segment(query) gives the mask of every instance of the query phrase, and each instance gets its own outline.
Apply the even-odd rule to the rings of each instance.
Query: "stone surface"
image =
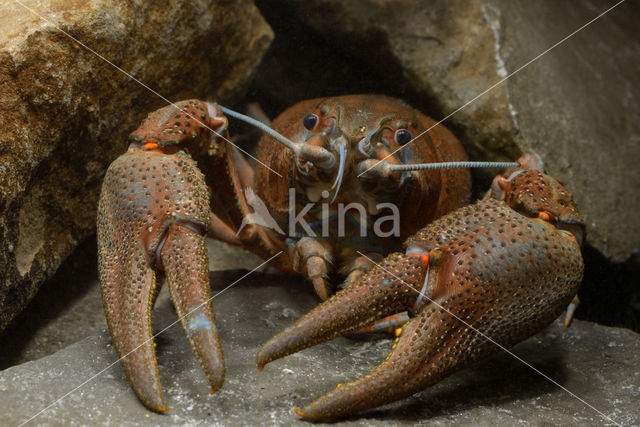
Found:
[[[404,98],[437,118],[444,118],[613,5],[584,0],[568,2],[546,0],[535,2],[514,2],[506,0],[440,0],[425,2],[418,0],[317,0],[304,2],[261,0],[257,4],[276,29],[288,31],[289,40],[280,44],[283,51],[313,58],[287,63],[297,89],[285,89],[275,96],[298,95],[319,81],[325,84],[325,95],[339,88],[343,91],[380,91]],[[640,156],[640,87],[636,82],[640,66],[640,42],[637,36],[637,22],[640,12],[637,2],[626,2],[611,12],[447,119],[445,123],[460,137],[473,159],[514,159],[520,152],[533,151],[542,157],[550,173],[564,183],[574,195],[587,222],[587,241],[612,261],[621,262],[640,249],[640,199],[636,195],[640,180],[640,170],[636,164]],[[300,82],[306,75],[303,70],[310,65],[309,80]],[[417,95],[407,94],[407,82]]]
[[[98,333],[107,328],[97,277],[96,254],[96,238],[91,238],[82,244],[65,260],[52,278],[44,282],[33,299],[0,334],[0,345],[3,349],[0,353],[0,370],[22,363],[44,357],[87,337]]]
[[[0,371],[0,425],[16,425],[27,420],[70,391],[77,389],[32,420],[36,425],[136,425],[152,423],[156,425],[200,425],[204,423],[226,425],[309,425],[298,420],[290,408],[309,401],[337,384],[373,369],[390,350],[392,340],[379,336],[342,338],[271,363],[260,373],[253,362],[258,346],[272,334],[286,326],[317,303],[309,283],[289,277],[258,272],[246,276],[247,270],[218,270],[229,265],[241,268],[259,265],[260,261],[245,252],[218,244],[210,244],[213,286],[214,302],[228,369],[225,385],[218,393],[210,396],[208,382],[198,365],[179,326],[174,325],[156,339],[160,370],[167,402],[171,409],[167,415],[150,414],[139,402],[131,390],[118,363],[108,333],[90,326],[86,331],[92,335],[51,355]],[[426,422],[438,425],[599,425],[608,423],[599,414],[508,354],[501,352],[454,375],[420,394],[339,423],[347,425],[413,425]],[[601,326],[588,322],[577,321],[564,333],[559,322],[512,349],[513,353],[617,422],[627,426],[640,423],[637,401],[640,397],[640,335],[628,330]],[[176,317],[164,289],[154,311],[153,326],[157,333],[175,321]],[[95,275],[91,289],[93,304],[100,300]]]
[[[53,277],[45,282],[35,297],[28,305],[0,335],[0,344],[4,349],[0,354],[0,370],[19,364],[40,359],[92,335],[97,335],[107,328],[97,274],[96,249],[95,236],[81,244],[61,266]],[[263,262],[250,252],[240,250],[224,243],[208,240],[209,267],[211,271],[251,268]],[[269,272],[277,272],[266,264],[258,271]]]
[[[1,2],[0,10],[0,330],[32,298],[42,281],[51,275],[77,244],[93,232],[100,184],[107,166],[127,145],[127,136],[148,112],[167,104],[163,100],[60,32],[59,27],[170,100],[198,97],[233,102],[243,94],[257,65],[273,37],[273,33],[250,0],[181,2],[175,1],[135,3],[120,1],[69,2],[25,0],[22,4],[32,9],[34,14],[16,2]]]

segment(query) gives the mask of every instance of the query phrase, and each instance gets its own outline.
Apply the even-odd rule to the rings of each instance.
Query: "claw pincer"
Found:
[[[171,296],[185,333],[200,364],[210,380],[212,392],[221,387],[225,371],[223,357],[211,303],[205,235],[209,227],[210,215],[209,193],[203,175],[192,158],[171,144],[171,139],[182,137],[185,133],[179,132],[165,132],[152,140],[140,137],[126,153],[112,163],[105,177],[98,209],[98,221],[99,271],[104,308],[110,332],[125,373],[138,397],[149,409],[159,412],[166,411],[155,354],[151,325],[151,310],[163,279],[166,275]],[[196,140],[196,136],[186,135],[190,139]]]
[[[567,192],[552,178],[537,171],[521,171],[501,184],[506,191],[450,213],[426,227],[407,240],[405,254],[393,253],[357,282],[320,305],[264,344],[256,357],[259,367],[286,355],[351,332],[390,314],[407,311],[413,316],[397,333],[397,338],[391,353],[377,368],[365,376],[343,384],[296,412],[305,419],[326,421],[340,418],[409,396],[437,382],[468,364],[499,350],[499,346],[508,347],[536,333],[553,321],[570,303],[581,282],[583,267],[578,235],[564,230],[563,223],[583,229],[583,225]],[[543,208],[548,215],[539,216]]]

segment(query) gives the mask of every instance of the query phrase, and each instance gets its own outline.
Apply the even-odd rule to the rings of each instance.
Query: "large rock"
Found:
[[[33,422],[38,425],[102,424],[115,425],[211,425],[310,425],[297,419],[290,408],[306,403],[340,383],[374,369],[390,350],[393,340],[380,337],[342,338],[304,351],[267,365],[262,373],[257,370],[254,359],[258,346],[272,334],[287,326],[317,303],[310,284],[294,278],[256,272],[242,279],[247,270],[212,272],[214,303],[228,370],[223,389],[210,396],[208,381],[198,365],[179,326],[175,325],[156,338],[160,370],[167,403],[171,409],[167,415],[152,414],[140,404],[125,378],[107,332],[103,331],[39,360],[12,367],[0,372],[0,425],[17,425],[38,414]],[[457,373],[423,392],[349,420],[350,425],[410,425],[429,423],[448,425],[598,425],[610,423],[594,410],[505,352],[500,353]],[[640,423],[637,405],[640,395],[638,365],[640,361],[640,336],[629,330],[599,326],[589,322],[576,321],[566,333],[558,321],[544,331],[511,349],[516,355],[616,422],[626,426]],[[258,265],[261,261],[237,250],[221,250],[217,244],[211,259],[214,268]],[[153,325],[156,333],[175,321],[176,317],[164,289],[154,311]],[[52,326],[67,327],[70,319],[59,318],[50,328],[49,337],[59,336]],[[99,292],[94,273],[93,305],[99,309]],[[94,322],[85,322],[87,329]]]
[[[250,0],[185,2],[181,1],[146,2],[108,1],[77,2],[25,0],[26,9],[16,2],[0,2],[0,331],[33,296],[42,280],[50,276],[75,246],[94,230],[97,199],[102,178],[109,163],[126,148],[127,135],[147,113],[166,104],[163,100],[60,32],[60,28],[172,101],[192,97],[234,102],[244,93],[255,69],[273,37],[273,33]]]
[[[638,3],[626,2],[462,109],[445,121],[461,137],[472,157],[483,159],[514,159],[520,152],[533,151],[542,156],[550,173],[562,181],[574,195],[587,222],[587,241],[611,260],[621,262],[640,249],[640,200],[637,196],[640,178],[637,162],[640,156],[640,87],[636,82],[640,63],[640,41],[637,36]],[[532,2],[514,2],[507,0],[354,0],[347,2],[337,0],[287,1],[259,0],[258,4],[273,24],[283,22],[282,28],[300,26],[285,46],[288,51],[320,57],[314,64],[315,81],[327,82],[327,92],[346,87],[347,91],[384,91],[401,97],[406,80],[419,95],[418,103],[430,104],[439,118],[446,117],[604,11],[609,5],[596,6],[589,0],[558,2],[551,0]],[[298,79],[302,62],[288,64]],[[397,80],[389,84],[389,75]]]

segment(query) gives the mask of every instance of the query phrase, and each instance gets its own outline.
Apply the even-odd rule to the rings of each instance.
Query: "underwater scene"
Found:
[[[89,2],[10,0],[0,3],[0,351],[0,425],[309,425],[320,422],[350,425],[635,425],[640,423],[640,205],[640,84],[639,4],[631,0],[572,1],[442,0],[268,0]]]

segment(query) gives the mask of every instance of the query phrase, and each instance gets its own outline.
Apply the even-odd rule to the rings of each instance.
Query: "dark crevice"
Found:
[[[592,247],[587,245],[582,252],[585,266],[583,283],[579,292],[579,296],[581,303],[576,313],[576,317],[583,320],[589,320],[608,326],[625,327],[640,332],[640,271],[631,264],[615,264],[608,262],[602,254]]]
[[[97,276],[97,250],[95,236],[88,239],[77,247],[71,255],[62,264],[53,277],[42,284],[37,294],[0,334],[0,339],[3,349],[0,353],[0,371],[18,363],[24,362],[24,351],[37,332],[60,317],[71,305],[75,301],[79,299],[91,290]],[[47,349],[42,349],[42,354],[38,348],[38,356],[43,356],[51,352]],[[75,340],[84,338],[78,335],[76,339],[70,338],[66,345],[72,344]],[[74,331],[64,331],[71,337],[75,337]],[[79,330],[86,331],[86,324]]]
[[[274,30],[276,37],[258,70],[254,81],[246,98],[247,102],[258,102],[272,118],[296,102],[310,98],[359,93],[381,93],[402,99],[426,114],[436,119],[442,119],[445,115],[437,100],[429,94],[416,92],[394,57],[389,54],[388,41],[383,33],[367,33],[356,39],[337,33],[321,33],[294,18],[294,13],[270,0],[259,0],[255,3]],[[576,314],[577,318],[612,326],[620,326],[640,331],[640,273],[626,264],[612,264],[594,248],[586,246],[584,250],[585,270],[583,284],[579,294],[582,302]],[[471,141],[472,132],[454,121],[448,121],[444,124],[457,135],[467,150],[472,160],[496,160],[478,157],[477,149],[473,147],[483,141]],[[472,173],[473,179],[473,200],[482,196],[490,186],[495,170],[473,169]],[[504,139],[504,135],[490,135],[485,138]],[[506,153],[507,157],[515,157],[518,153]]]
[[[258,7],[275,32],[276,37],[258,70],[247,97],[248,101],[258,101],[270,116],[274,117],[295,102],[311,98],[363,93],[376,93],[397,97],[433,117],[443,117],[436,105],[435,99],[416,93],[404,75],[402,67],[390,53],[386,36],[380,32],[366,32],[356,39],[335,32],[329,36],[305,25],[287,13],[288,8],[276,7],[269,1],[255,1]]]

